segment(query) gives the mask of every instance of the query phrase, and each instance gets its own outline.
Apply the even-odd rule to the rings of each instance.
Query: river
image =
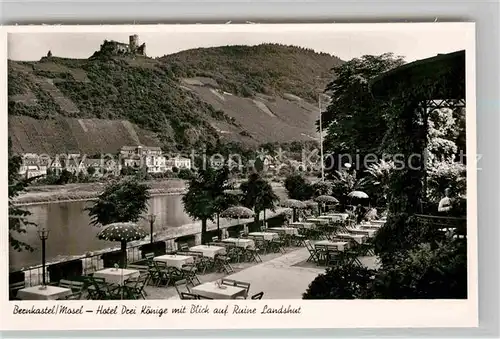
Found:
[[[116,242],[109,242],[97,239],[97,234],[101,228],[90,225],[90,217],[84,209],[92,201],[72,201],[70,202],[54,202],[28,205],[23,208],[32,213],[28,219],[38,225],[38,227],[28,227],[26,234],[15,234],[18,239],[28,243],[36,249],[32,252],[24,251],[18,252],[10,248],[9,261],[9,266],[14,269],[40,264],[41,260],[41,242],[38,236],[37,229],[45,228],[50,231],[46,246],[46,257],[48,262],[72,255],[81,255],[87,252],[118,246]],[[147,214],[156,214],[155,232],[161,232],[168,228],[178,227],[195,222],[184,212],[180,194],[170,195],[155,196],[150,199]],[[139,223],[148,231],[149,225],[145,219]],[[284,196],[284,189],[275,189],[276,194]]]

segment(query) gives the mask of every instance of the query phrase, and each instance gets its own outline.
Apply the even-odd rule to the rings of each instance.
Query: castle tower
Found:
[[[135,52],[137,50],[139,43],[139,39],[138,35],[132,35],[130,36],[129,37],[129,47],[131,52]]]

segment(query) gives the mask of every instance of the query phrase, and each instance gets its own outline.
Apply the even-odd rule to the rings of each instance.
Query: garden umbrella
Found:
[[[292,199],[287,199],[283,201],[282,200],[281,205],[285,207],[292,208],[293,210],[293,220],[295,223],[296,219],[296,209],[303,209],[307,207],[307,205],[303,202],[298,200]]]
[[[97,235],[98,239],[102,240],[111,241],[118,241],[121,243],[122,261],[122,268],[126,267],[127,260],[127,256],[126,247],[128,242],[143,239],[149,234],[135,223],[129,222],[120,222],[106,225]]]
[[[369,197],[365,192],[359,191],[353,191],[348,194],[348,197],[352,198],[351,199],[351,203],[352,205],[352,200],[353,198],[362,199],[368,199]]]
[[[352,198],[367,199],[370,197],[364,192],[360,191],[353,191],[348,194],[348,197]]]
[[[249,218],[253,217],[255,213],[250,209],[243,206],[232,206],[220,213],[221,217],[226,218],[238,219],[238,226],[239,224],[239,219],[242,218]]]
[[[332,196],[325,195],[321,195],[317,197],[316,196],[315,200],[321,203],[323,206],[327,204],[336,204],[340,202],[335,198]]]
[[[309,208],[313,208],[318,206],[318,203],[312,200],[306,200],[308,201],[304,201],[304,204]]]

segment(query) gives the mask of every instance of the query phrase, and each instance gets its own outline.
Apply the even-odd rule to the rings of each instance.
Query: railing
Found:
[[[47,264],[45,274],[47,282],[51,282],[49,271],[51,266],[59,265],[61,264],[80,260],[82,263],[82,271],[83,275],[87,275],[99,270],[105,268],[103,256],[105,257],[111,255],[109,254],[119,252],[119,247],[112,249],[99,252],[100,253],[77,256],[69,259]],[[38,265],[19,270],[10,274],[20,274],[24,273],[25,286],[35,286],[41,284],[42,278],[42,265]],[[177,245],[180,239],[195,239],[195,243],[198,236],[201,236],[201,232],[194,232],[185,235],[159,239],[154,242],[166,242],[166,252],[175,251],[178,249]],[[145,241],[128,247],[127,248],[127,262],[131,263],[143,260],[141,250],[140,248],[150,243]],[[230,224],[220,228],[226,230],[238,226]],[[267,219],[268,222],[281,216],[281,214],[279,213]],[[214,237],[216,234],[216,229],[212,230],[208,230],[208,234],[214,232]],[[15,278],[10,283],[22,281],[19,276],[19,280]]]
[[[62,263],[80,260],[82,261],[83,275],[87,275],[99,270],[105,268],[104,261],[102,257],[119,251],[119,248],[101,252],[96,254],[79,256],[74,258],[46,265],[46,269],[45,274],[47,282],[51,282],[50,279],[49,268],[52,266],[58,265]],[[42,265],[35,266],[20,270],[20,272],[24,272],[25,286],[35,286],[40,284],[42,280]],[[127,248],[127,262],[131,263],[143,260],[140,248],[147,243],[142,243]],[[166,243],[167,251],[175,251],[177,248],[176,238],[158,240]],[[202,232],[192,233],[191,236],[195,237]]]
[[[467,233],[467,218],[450,217],[444,216],[428,215],[424,215],[418,214],[414,216],[418,219],[418,221],[424,225],[439,229],[449,230],[453,230],[455,234],[461,237],[466,237]]]

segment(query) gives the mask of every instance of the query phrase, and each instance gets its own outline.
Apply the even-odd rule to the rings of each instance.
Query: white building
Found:
[[[173,168],[181,169],[191,169],[192,165],[191,164],[191,159],[178,156],[170,158],[166,161],[166,170],[171,170],[172,172]]]
[[[145,163],[147,170],[148,173],[163,173],[167,171],[166,161],[167,163],[167,161],[165,156],[159,155],[160,156],[154,155],[156,156],[146,156],[145,159]]]

